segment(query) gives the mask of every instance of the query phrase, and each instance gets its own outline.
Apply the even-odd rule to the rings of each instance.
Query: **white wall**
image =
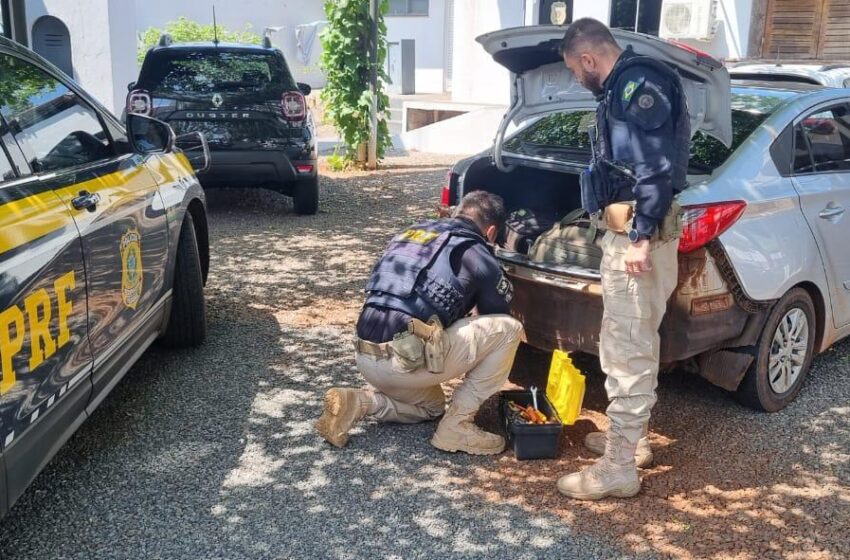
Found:
[[[246,25],[250,25],[252,31],[261,35],[266,27],[284,26],[283,29],[271,35],[272,41],[284,54],[296,80],[308,83],[314,87],[322,87],[325,81],[319,68],[320,41],[317,36],[313,40],[307,63],[302,63],[297,56],[295,26],[321,21],[325,19],[323,0],[253,0],[247,1],[227,0],[133,0],[135,4],[135,33],[141,33],[151,27],[163,28],[166,23],[183,15],[191,20],[206,24],[212,24],[212,4],[216,6],[216,19],[219,24],[232,31],[245,29]]]
[[[717,33],[711,42],[689,41],[682,41],[709,53],[716,57],[723,59],[740,59],[748,56],[747,50],[748,46],[752,12],[752,0],[718,0],[716,14],[718,22]]]
[[[403,39],[413,39],[415,43],[415,93],[440,93],[444,91],[445,47],[445,0],[430,0],[428,16],[387,16],[385,20],[387,27],[387,42],[397,42]],[[467,0],[455,0],[455,6],[466,1]]]
[[[36,0],[27,3],[27,25],[30,38],[35,20],[45,15],[51,15],[60,19],[68,28],[70,34],[74,74],[73,78],[108,108],[119,115],[124,104],[126,92],[126,83],[134,79],[136,42],[132,32],[127,32],[127,27],[122,21],[122,14],[133,10],[133,0]]]
[[[488,32],[510,27],[523,26],[525,19],[524,3],[516,0],[463,0],[455,2],[453,77],[452,100],[457,102],[498,104],[507,105],[510,100],[509,72],[494,61],[474,39],[478,36]]]
[[[574,0],[573,7],[573,16],[572,21],[584,17],[590,17],[608,24],[610,23],[611,0]]]
[[[750,30],[753,0],[718,0],[716,15],[718,21],[717,34],[711,42],[687,40],[682,41],[721,59],[737,59],[746,57]],[[574,19],[582,17],[591,17],[606,23],[610,21],[611,0],[574,0]]]

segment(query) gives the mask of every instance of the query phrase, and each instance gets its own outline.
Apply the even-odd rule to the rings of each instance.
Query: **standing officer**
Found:
[[[685,98],[678,74],[666,64],[619,47],[608,28],[597,20],[582,18],[569,25],[560,48],[565,63],[583,86],[598,98],[593,161],[582,182],[583,206],[591,212],[602,210],[607,233],[603,241],[602,282],[604,312],[600,337],[600,361],[606,377],[610,426],[607,434],[589,433],[585,445],[604,456],[592,466],[559,479],[558,491],[576,499],[598,499],[608,496],[631,497],[641,490],[636,466],[646,466],[653,459],[646,436],[651,407],[655,404],[660,345],[659,328],[678,278],[677,248],[680,231],[680,210],[673,197],[686,186],[690,125]]]
[[[422,223],[408,228],[394,238],[375,267],[366,287],[367,298],[358,320],[355,344],[357,368],[374,390],[332,388],[326,393],[324,411],[315,426],[320,435],[338,448],[347,444],[350,428],[367,415],[386,422],[415,423],[443,417],[430,443],[437,448],[449,452],[461,451],[473,454],[495,454],[503,451],[505,443],[501,436],[483,431],[472,422],[480,404],[502,387],[511,369],[522,332],[522,324],[507,314],[513,291],[490,247],[506,219],[502,198],[482,191],[473,191],[460,201],[453,218]],[[450,406],[445,410],[445,396],[440,383],[466,375],[462,383],[455,389]],[[467,317],[474,308],[477,315]]]

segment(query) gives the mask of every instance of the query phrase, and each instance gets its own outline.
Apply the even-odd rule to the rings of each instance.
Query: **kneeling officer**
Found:
[[[373,389],[332,388],[326,393],[324,411],[315,426],[320,435],[338,448],[347,444],[350,429],[367,415],[386,422],[414,423],[442,418],[430,443],[443,451],[486,455],[502,452],[506,443],[501,436],[483,431],[472,422],[480,405],[503,386],[511,369],[522,332],[522,324],[507,314],[513,291],[490,247],[506,217],[502,198],[479,190],[463,197],[452,219],[425,222],[407,229],[394,238],[375,267],[366,287],[367,299],[359,317],[355,343],[357,368]],[[464,376],[463,382],[456,388],[447,411],[441,383]],[[475,309],[475,316],[467,316]]]

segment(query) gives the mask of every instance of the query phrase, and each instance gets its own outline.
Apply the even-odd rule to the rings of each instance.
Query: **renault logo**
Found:
[[[211,100],[214,107],[219,108],[223,103],[223,99],[220,93],[214,93]]]

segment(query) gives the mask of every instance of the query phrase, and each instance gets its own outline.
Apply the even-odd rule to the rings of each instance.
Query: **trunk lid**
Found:
[[[476,39],[495,60],[512,73],[511,105],[503,120],[496,138],[495,154],[501,156],[501,145],[509,123],[519,124],[533,118],[556,112],[594,108],[597,104],[592,94],[581,86],[563,62],[558,49],[566,27],[556,26],[528,26],[501,30],[482,35]],[[701,130],[728,146],[732,143],[731,105],[731,86],[728,72],[719,61],[703,53],[647,35],[612,29],[613,35],[623,49],[632,48],[636,53],[667,62],[678,69],[688,102],[692,133]]]

